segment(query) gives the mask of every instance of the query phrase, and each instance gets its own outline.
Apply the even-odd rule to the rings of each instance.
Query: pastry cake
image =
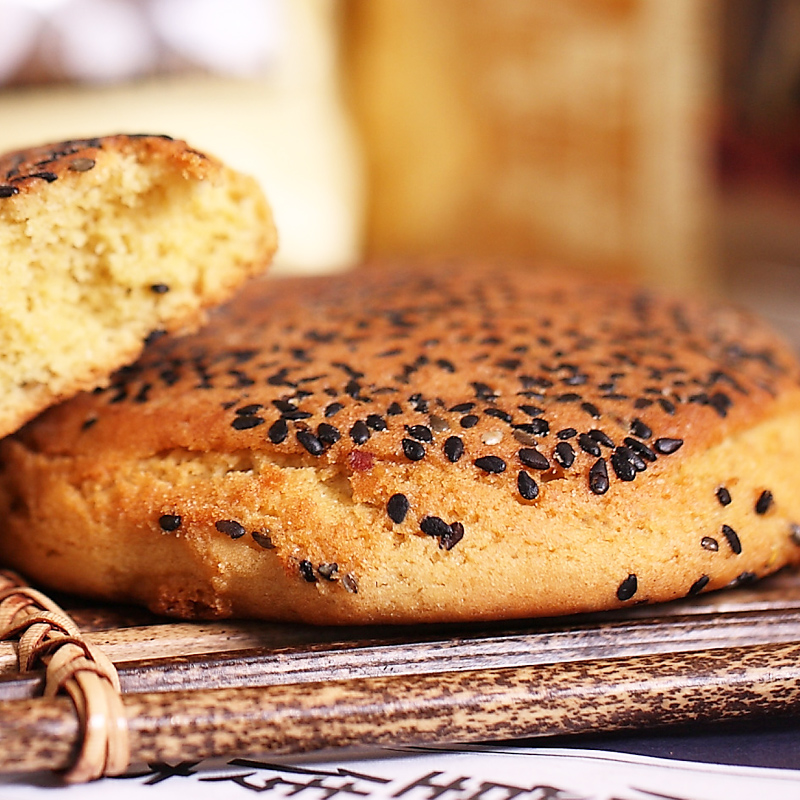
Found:
[[[800,559],[800,490],[794,458],[800,435],[800,373],[793,354],[772,332],[744,313],[563,275],[451,263],[438,270],[399,263],[336,277],[259,280],[190,338],[163,337],[149,346],[139,362],[118,372],[107,388],[79,396],[48,411],[2,445],[0,559],[45,585],[102,598],[137,601],[166,614],[189,618],[238,616],[319,623],[432,622],[556,615],[663,601],[748,582]]]
[[[11,432],[54,401],[105,382],[112,371],[135,359],[150,333],[196,327],[204,308],[225,301],[246,278],[266,268],[277,243],[268,206],[255,181],[166,136],[120,136],[64,142],[0,156],[0,393],[0,436]]]

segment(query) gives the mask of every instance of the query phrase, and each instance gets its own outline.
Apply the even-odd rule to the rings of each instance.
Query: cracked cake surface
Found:
[[[138,601],[161,613],[190,618],[236,616],[318,623],[429,622],[556,615],[668,600],[748,582],[800,559],[800,498],[791,458],[800,433],[800,373],[793,353],[773,332],[744,312],[566,274],[455,262],[435,266],[393,262],[329,278],[257,279],[195,335],[154,340],[138,362],[117,372],[107,386],[51,409],[1,445],[0,512],[6,520],[0,558],[46,585],[103,598]]]

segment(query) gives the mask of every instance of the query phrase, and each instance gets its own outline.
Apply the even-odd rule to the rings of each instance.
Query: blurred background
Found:
[[[800,344],[800,4],[794,0],[221,0],[0,0],[0,151],[55,140],[123,131],[167,133],[187,140],[258,176],[274,207],[281,238],[278,269],[287,273],[341,270],[367,257],[396,254],[531,257],[663,286],[729,296],[767,315]]]

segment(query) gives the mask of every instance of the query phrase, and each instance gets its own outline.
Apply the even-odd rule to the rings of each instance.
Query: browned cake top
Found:
[[[95,167],[98,154],[121,154],[134,152],[145,154],[151,159],[171,160],[192,176],[199,177],[213,165],[218,168],[216,163],[203,154],[190,148],[185,142],[162,135],[132,134],[120,134],[110,136],[68,141],[20,150],[0,156],[0,199],[14,197],[32,192],[41,191],[48,185],[68,175],[74,175],[90,171]]]
[[[541,483],[557,479],[573,481],[580,490],[600,495],[658,472],[666,461],[711,445],[732,430],[760,419],[783,391],[798,386],[798,367],[790,350],[758,321],[738,311],[660,298],[645,291],[545,273],[471,268],[455,263],[443,269],[419,270],[400,264],[333,277],[313,279],[268,279],[252,284],[238,300],[215,314],[203,332],[181,340],[165,336],[150,345],[140,362],[117,373],[110,386],[52,410],[22,432],[28,443],[47,453],[90,456],[99,449],[122,456],[146,456],[175,449],[266,452],[285,465],[339,464],[345,472],[368,471],[379,461],[412,464],[422,461],[487,476],[522,501],[535,500]]]

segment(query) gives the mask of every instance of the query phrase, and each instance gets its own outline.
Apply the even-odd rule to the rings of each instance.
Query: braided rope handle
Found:
[[[84,640],[78,627],[64,611],[44,594],[27,585],[14,573],[0,570],[0,640],[16,638],[20,673],[30,671],[42,663],[46,668],[45,697],[52,697],[62,690],[70,697],[76,709],[82,737],[81,746],[74,762],[63,778],[70,783],[86,782],[107,775],[119,775],[127,768],[130,754],[129,749],[127,719],[121,697],[118,674],[112,663],[102,651]]]

